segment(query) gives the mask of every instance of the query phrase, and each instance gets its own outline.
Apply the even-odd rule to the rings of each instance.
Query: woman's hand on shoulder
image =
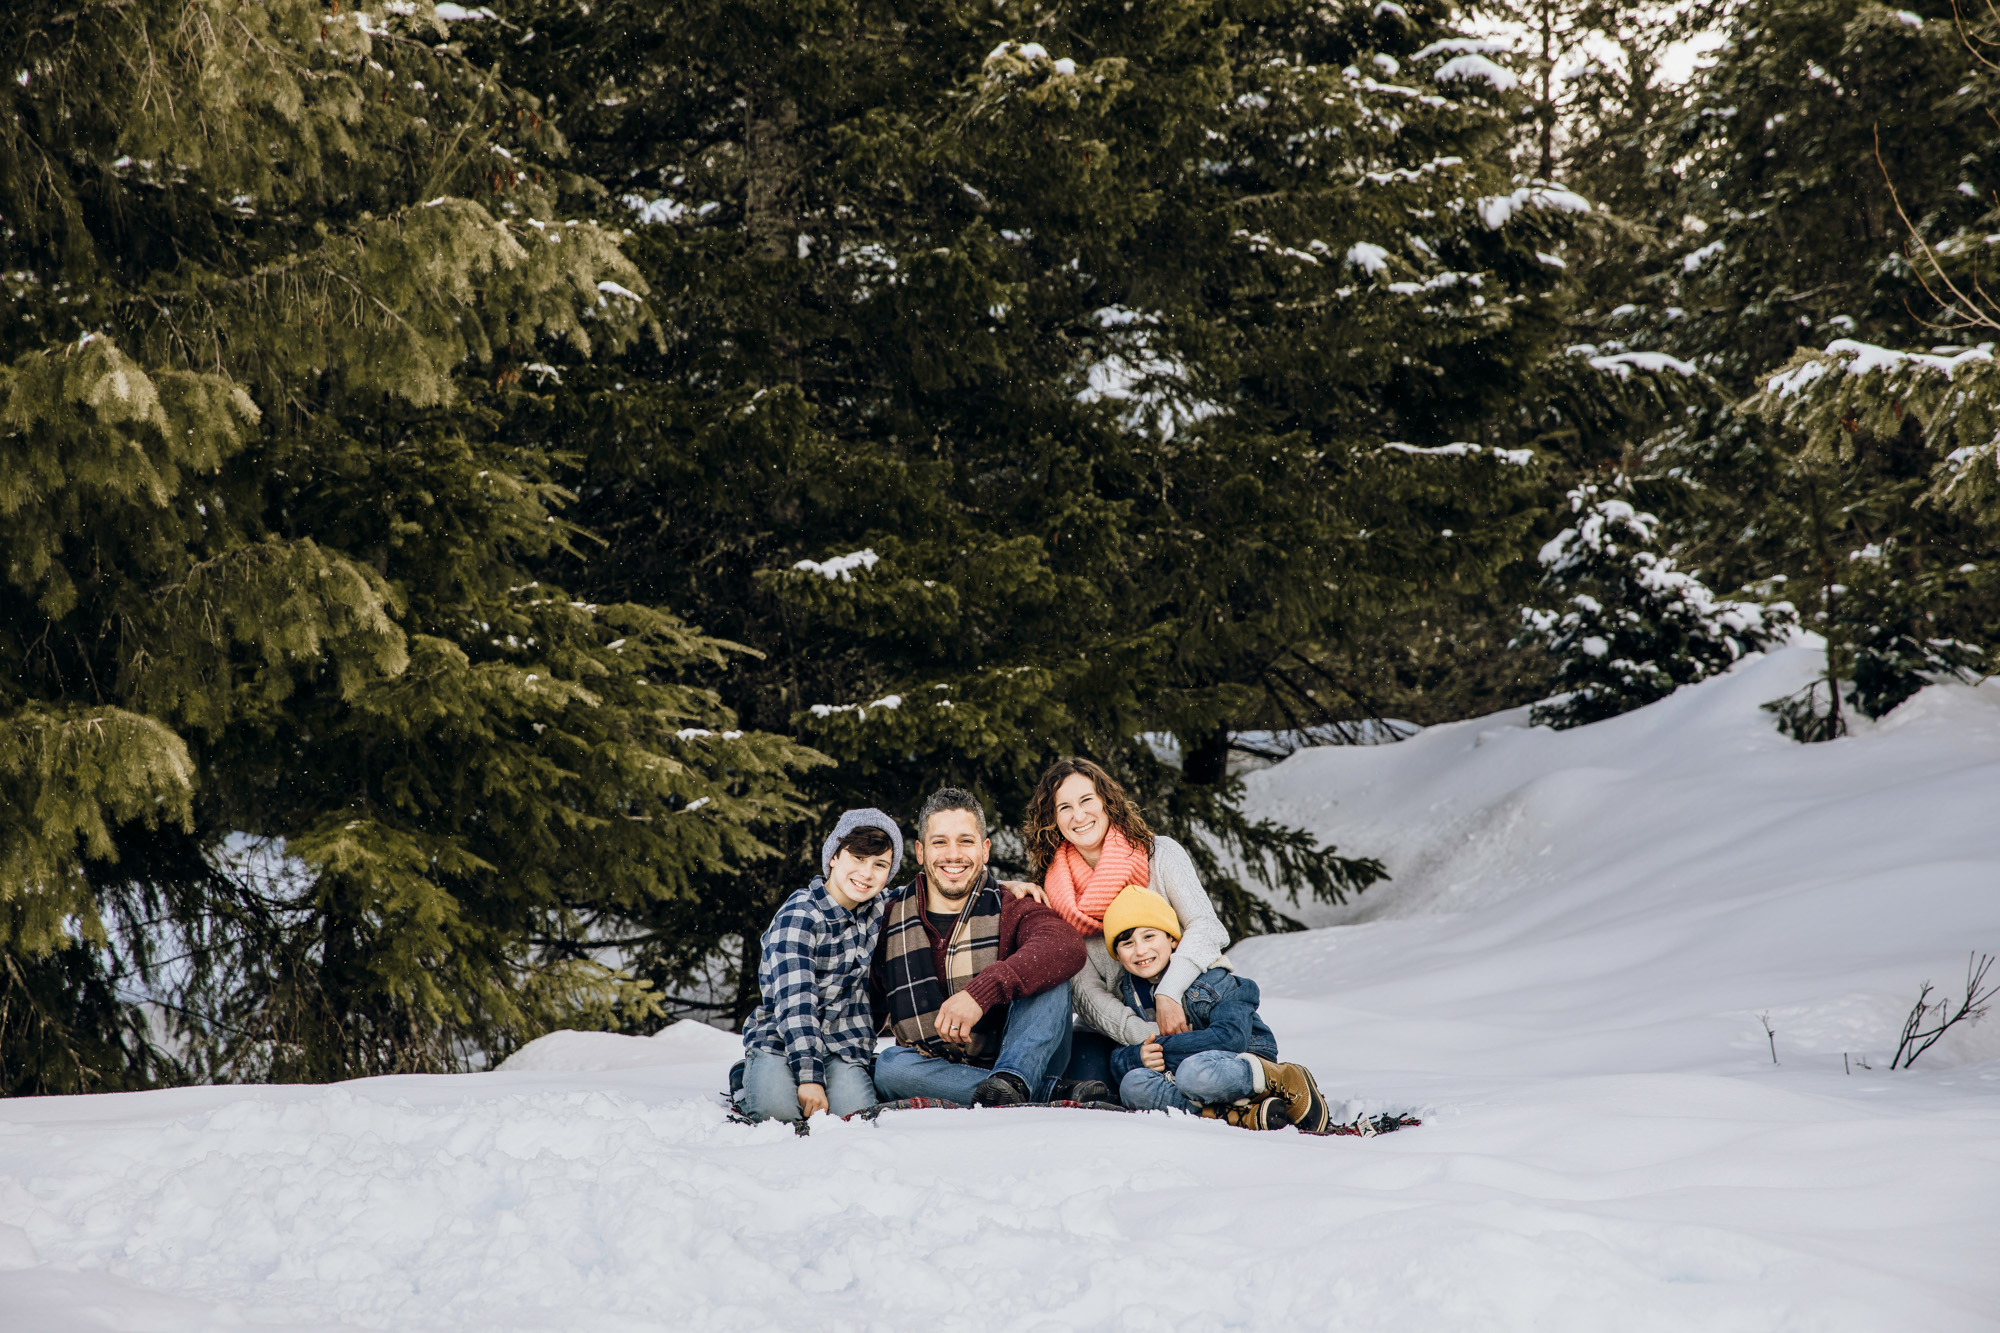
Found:
[[[1045,890],[1039,885],[1032,882],[1013,880],[1000,880],[1002,887],[1009,891],[1014,898],[1031,897],[1044,906],[1049,906],[1049,899]]]

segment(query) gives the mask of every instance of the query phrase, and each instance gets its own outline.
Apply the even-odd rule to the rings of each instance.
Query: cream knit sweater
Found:
[[[1156,984],[1155,994],[1179,1001],[1186,989],[1201,973],[1219,965],[1228,966],[1222,955],[1230,942],[1186,850],[1170,837],[1157,837],[1151,859],[1150,888],[1168,899],[1181,923],[1184,932],[1170,964]],[[1122,1045],[1139,1044],[1158,1032],[1157,1025],[1139,1018],[1121,999],[1116,988],[1123,969],[1111,956],[1101,933],[1086,939],[1086,964],[1073,980],[1073,1003],[1084,1024]]]

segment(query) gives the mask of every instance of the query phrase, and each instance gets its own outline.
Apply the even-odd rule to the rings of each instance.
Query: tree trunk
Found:
[[[736,992],[730,1014],[736,1030],[740,1032],[760,1002],[761,992],[758,971],[761,960],[761,934],[754,928],[746,928],[741,937]]]
[[[1182,768],[1185,779],[1190,783],[1198,785],[1216,785],[1226,777],[1229,749],[1229,732],[1226,726],[1218,725],[1190,743],[1189,737],[1182,737],[1183,759]]]
[[[753,90],[745,99],[746,190],[745,205],[746,228],[752,254],[773,262],[793,257],[796,244],[798,155],[794,135],[799,120],[795,102]]]
[[[1541,50],[1540,73],[1541,93],[1538,111],[1540,122],[1540,155],[1538,175],[1543,180],[1553,179],[1554,171],[1553,135],[1556,116],[1553,75],[1554,61],[1553,0],[1544,0],[1541,9]]]

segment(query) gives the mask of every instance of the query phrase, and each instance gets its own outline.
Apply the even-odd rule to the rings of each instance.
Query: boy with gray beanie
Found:
[[[748,1118],[796,1121],[825,1110],[841,1117],[873,1106],[877,1099],[872,1077],[875,1037],[869,990],[869,967],[881,925],[881,895],[901,865],[904,842],[895,821],[880,810],[870,808],[845,811],[822,846],[822,875],[786,899],[763,936],[759,972],[762,1001],[744,1028],[746,1055],[736,1105]]]

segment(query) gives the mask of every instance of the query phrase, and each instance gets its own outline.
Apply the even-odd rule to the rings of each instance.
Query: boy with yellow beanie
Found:
[[[1327,1130],[1331,1115],[1309,1071],[1300,1065],[1278,1063],[1275,1036],[1256,1011],[1261,996],[1255,982],[1235,974],[1226,962],[1201,974],[1186,990],[1182,1002],[1191,1030],[1114,1049],[1111,1058],[1112,1082],[1125,1106],[1146,1109],[1181,1109],[1253,1129],[1277,1129],[1291,1123],[1311,1133]],[[1103,927],[1107,947],[1124,971],[1119,990],[1127,1005],[1147,1021],[1154,1021],[1153,984],[1167,969],[1183,929],[1168,900],[1150,890],[1134,886],[1123,889],[1104,912]]]

